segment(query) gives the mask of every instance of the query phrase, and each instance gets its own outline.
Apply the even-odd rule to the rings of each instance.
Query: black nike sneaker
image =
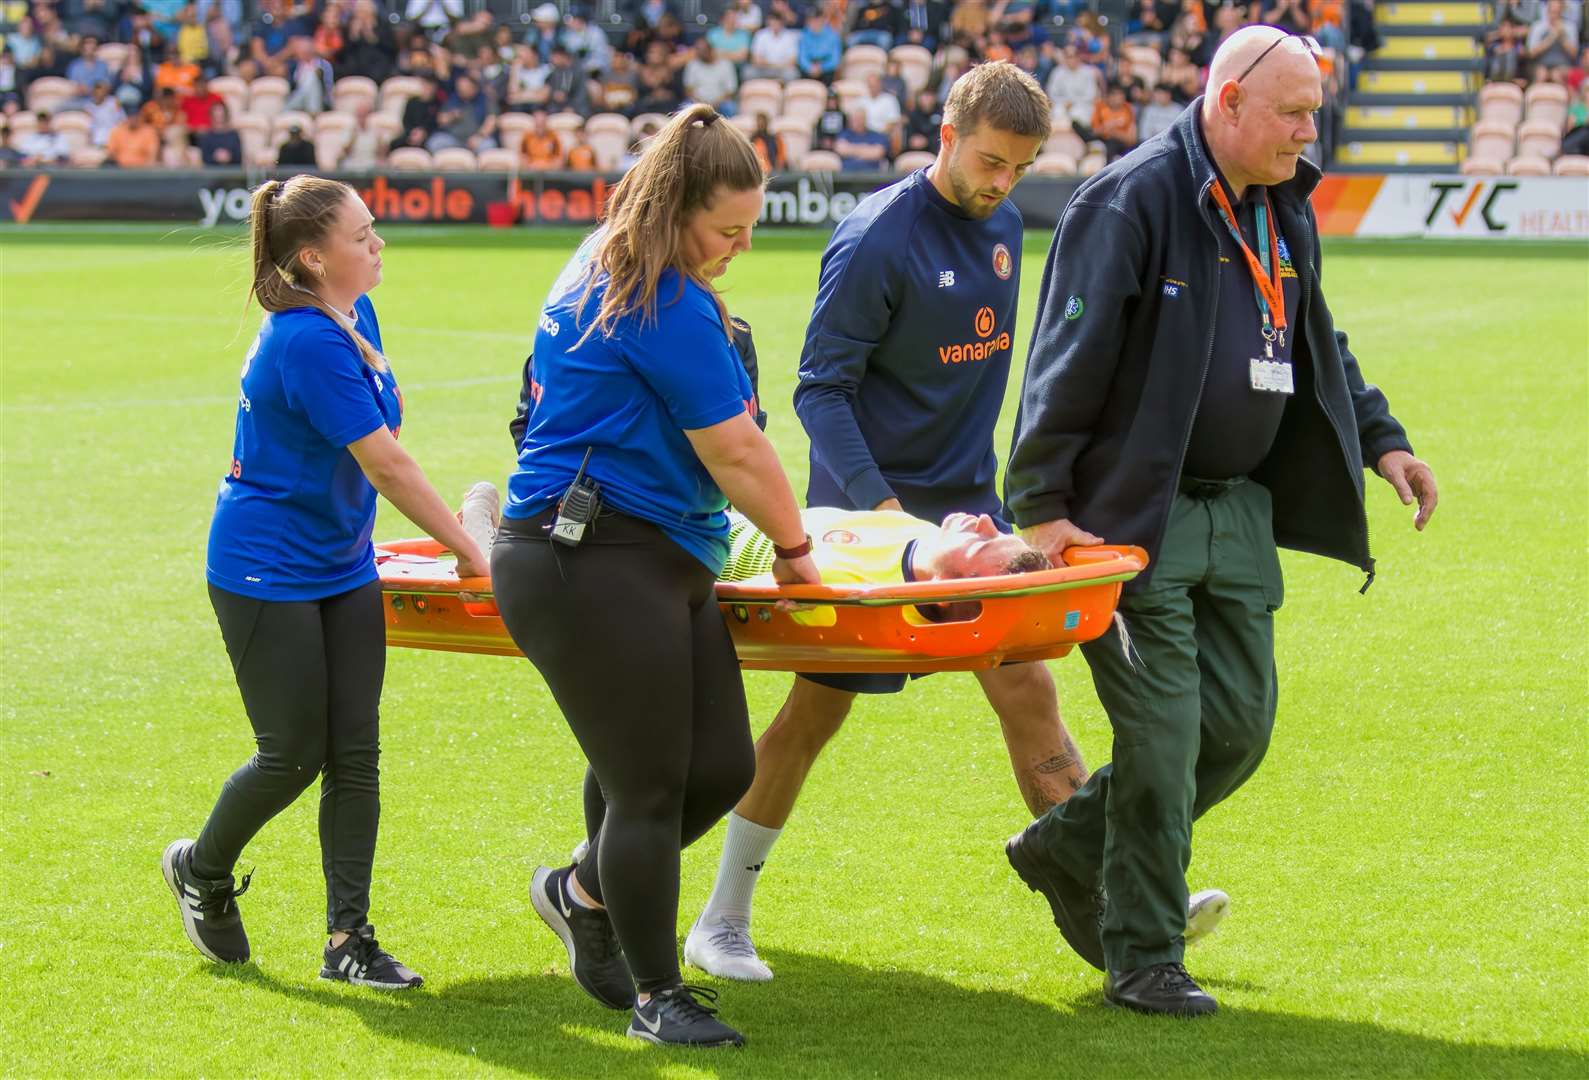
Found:
[[[627,1036],[656,1044],[708,1048],[745,1046],[745,1036],[716,1018],[717,992],[686,983],[654,993],[646,1003],[635,1005]]]
[[[1196,983],[1181,963],[1162,963],[1124,972],[1110,972],[1106,974],[1104,993],[1109,1003],[1143,1013],[1187,1018],[1210,1015],[1217,1011],[1217,1001]]]
[[[248,888],[252,874],[244,876],[240,887],[231,876],[213,881],[197,878],[190,870],[190,854],[194,841],[181,838],[168,845],[162,856],[163,877],[178,901],[186,936],[204,956],[214,961],[226,963],[245,963],[250,957],[249,945],[236,901]]]
[[[1010,863],[1025,884],[1032,890],[1040,893],[1049,901],[1055,922],[1065,940],[1078,955],[1100,971],[1106,970],[1100,931],[1105,901],[1101,889],[1078,880],[1061,864],[1051,857],[1035,832],[1038,822],[1007,841],[1006,854]]]
[[[613,1009],[627,1009],[634,1006],[636,998],[632,976],[606,911],[586,907],[570,901],[564,881],[573,868],[553,869],[542,866],[535,870],[530,887],[531,899],[537,913],[564,943],[573,977],[578,985],[603,1006]]]
[[[333,948],[328,940],[324,953],[324,962],[319,978],[334,981],[344,981],[356,986],[390,990],[414,989],[422,985],[424,979],[381,948],[376,940],[374,925],[367,924],[348,936],[341,945]]]

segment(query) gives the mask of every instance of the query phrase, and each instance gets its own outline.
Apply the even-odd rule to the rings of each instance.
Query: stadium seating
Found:
[[[834,80],[831,89],[838,96],[841,109],[847,113],[859,106],[867,92],[865,81],[850,79]]]
[[[1515,176],[1548,176],[1551,172],[1550,162],[1545,157],[1531,156],[1518,156],[1513,158],[1507,163],[1506,170],[1508,175]]]
[[[843,55],[840,66],[841,77],[845,80],[854,80],[863,83],[871,75],[883,75],[889,55],[881,48],[871,45],[855,45],[847,49]]]
[[[925,151],[907,151],[898,155],[894,162],[894,170],[902,174],[911,172],[931,165],[936,159],[936,155]]]
[[[234,118],[248,110],[249,102],[249,85],[244,79],[234,76],[217,76],[209,80],[208,85],[210,91],[222,97],[226,104],[229,112]]]
[[[269,146],[271,133],[269,118],[250,113],[232,116],[232,123],[239,135],[245,161],[251,163],[260,161]]]
[[[1553,175],[1564,176],[1589,177],[1589,156],[1579,155],[1562,155],[1556,159],[1553,165]]]
[[[478,169],[482,171],[497,172],[516,172],[519,166],[519,155],[516,149],[500,148],[482,150],[476,157]]]
[[[800,158],[800,170],[810,172],[837,172],[842,170],[842,159],[836,154],[829,151],[816,150],[809,151]]]
[[[828,93],[828,88],[818,81],[801,79],[791,82],[784,88],[783,107],[783,116],[803,121],[809,131],[825,109]]]
[[[43,111],[53,113],[65,103],[78,97],[76,86],[71,80],[53,76],[41,76],[33,80],[27,87],[27,100],[28,110],[32,112]]]
[[[425,90],[426,84],[424,80],[411,76],[394,76],[381,83],[379,97],[379,108],[382,112],[392,116],[400,121],[407,101]]]
[[[549,130],[557,136],[562,150],[565,154],[575,145],[577,133],[581,131],[584,125],[584,119],[580,114],[572,112],[560,112],[548,116],[547,123]]]
[[[908,94],[911,98],[926,86],[930,77],[933,65],[932,54],[922,46],[911,44],[895,45],[889,52],[889,58],[900,64],[900,73],[905,83]]]
[[[90,145],[92,122],[86,113],[74,110],[56,112],[51,119],[53,129],[64,138],[70,150],[74,151]]]
[[[1524,98],[1522,90],[1513,84],[1501,82],[1487,84],[1479,93],[1479,120],[1491,123],[1515,126],[1522,121]]]
[[[1524,112],[1525,122],[1535,122],[1553,125],[1559,131],[1567,120],[1569,97],[1566,87],[1551,83],[1540,83],[1529,87],[1524,96],[1525,107]]]
[[[585,123],[584,132],[588,142],[596,156],[598,164],[602,169],[612,170],[617,167],[630,142],[628,119],[618,114],[602,113],[590,117]]]
[[[373,80],[362,76],[346,76],[337,80],[333,87],[332,102],[336,111],[353,112],[360,103],[367,104],[372,110],[377,103],[379,88]]]
[[[1518,130],[1517,153],[1519,157],[1538,157],[1548,160],[1553,158],[1560,152],[1562,121],[1538,120],[1525,120]]]
[[[771,121],[770,130],[782,140],[788,162],[799,162],[811,148],[813,123],[801,117],[784,115]]]
[[[1030,171],[1034,175],[1075,175],[1078,171],[1078,163],[1076,157],[1066,153],[1045,151],[1036,158]]]
[[[770,118],[780,114],[783,103],[783,89],[781,84],[775,80],[765,79],[751,79],[742,84],[739,91],[738,108],[739,115],[754,117],[759,113],[765,113]]]
[[[514,112],[506,112],[499,115],[497,139],[499,146],[513,150],[516,154],[522,144],[524,135],[533,125],[533,119],[529,114]]]
[[[261,76],[253,80],[249,86],[249,112],[269,118],[282,111],[286,99],[289,95],[290,89],[286,79],[274,76]]]
[[[1051,135],[1044,145],[1043,154],[1057,154],[1067,157],[1073,162],[1079,162],[1087,155],[1087,145],[1079,135],[1067,128]]]
[[[1494,177],[1503,175],[1506,169],[1502,162],[1494,159],[1476,158],[1470,157],[1464,161],[1460,167],[1460,172],[1466,176]]]
[[[124,65],[128,53],[129,45],[118,42],[101,42],[96,53],[96,58],[103,62],[112,73],[119,72]]]
[[[1515,138],[1515,127],[1493,121],[1481,121],[1473,127],[1470,157],[1503,162],[1512,156]]]
[[[426,171],[434,168],[433,159],[428,151],[417,147],[400,147],[391,151],[388,157],[388,166],[395,171]]]
[[[431,156],[431,166],[438,171],[445,172],[477,171],[477,161],[475,153],[468,148],[459,146],[439,149]]]

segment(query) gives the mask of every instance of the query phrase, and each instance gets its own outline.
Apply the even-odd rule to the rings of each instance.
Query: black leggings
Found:
[[[192,872],[200,878],[217,879],[229,875],[249,840],[322,774],[319,827],[329,930],[361,928],[367,921],[371,877],[379,814],[379,704],[385,671],[385,634],[379,582],[317,601],[277,602],[256,600],[210,586],[209,593],[257,744],[257,752],[228,779],[192,851]]]
[[[713,574],[652,524],[609,511],[577,549],[551,543],[544,537],[551,514],[525,520],[506,519],[491,553],[492,583],[501,615],[514,640],[544,678],[596,775],[606,813],[577,872],[579,883],[606,906],[640,992],[649,993],[681,982],[676,946],[680,851],[713,826],[748,791],[756,764],[738,661],[715,599]]]

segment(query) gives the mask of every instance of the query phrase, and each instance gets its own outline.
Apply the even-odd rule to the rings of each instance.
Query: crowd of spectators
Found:
[[[1528,175],[1551,171],[1589,176],[1589,44],[1584,41],[1584,5],[1582,0],[1511,0],[1503,8],[1496,26],[1484,36],[1486,86],[1480,95],[1480,109],[1464,170],[1471,173]]]
[[[243,0],[0,0],[0,161],[40,164],[184,165],[299,164],[368,169],[397,152],[506,151],[525,169],[622,168],[656,120],[689,101],[711,102],[750,133],[770,168],[800,168],[813,150],[827,167],[875,171],[918,162],[937,150],[942,105],[952,82],[973,63],[1005,58],[1032,74],[1054,102],[1054,137],[1047,148],[1078,167],[1118,156],[1168,125],[1201,89],[1212,54],[1227,34],[1259,20],[1313,33],[1334,53],[1352,49],[1342,25],[1373,27],[1365,0],[1135,0],[1123,25],[1112,25],[1081,0],[718,0],[710,18],[685,20],[670,0],[619,0],[616,19],[597,25],[581,7],[547,2],[508,22],[470,0]],[[634,123],[618,145],[593,146],[568,118],[610,113]],[[819,87],[809,111],[783,111],[781,96],[757,90],[766,82]],[[400,100],[340,94],[345,82],[402,83]],[[50,87],[51,107],[37,106],[42,85]]]

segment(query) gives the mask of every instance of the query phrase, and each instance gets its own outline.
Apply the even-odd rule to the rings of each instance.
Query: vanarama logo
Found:
[[[1012,340],[1009,331],[997,332],[996,315],[991,307],[983,306],[976,313],[974,323],[975,333],[983,340],[939,347],[940,361],[945,364],[983,361],[1002,351],[1011,349]]]

